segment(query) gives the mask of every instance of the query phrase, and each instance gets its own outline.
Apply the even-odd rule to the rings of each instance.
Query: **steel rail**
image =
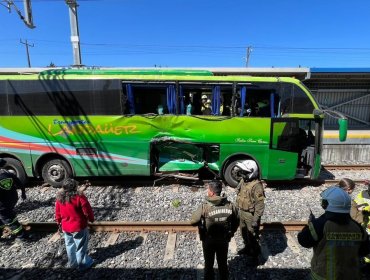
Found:
[[[328,179],[324,180],[314,180],[311,182],[317,182],[321,184],[338,184],[340,180],[341,179]],[[361,179],[353,179],[353,181],[357,184],[364,184],[365,182],[365,180]]]
[[[368,164],[351,164],[347,165],[341,164],[329,164],[327,165],[322,165],[322,167],[328,170],[366,170],[370,169],[370,165]]]
[[[89,230],[96,232],[151,232],[155,231],[164,232],[197,232],[198,228],[193,226],[188,222],[178,222],[168,221],[156,222],[135,222],[129,221],[125,222],[119,221],[101,221],[99,222],[89,223]],[[308,223],[301,221],[287,221],[285,222],[280,222],[262,223],[260,229],[263,231],[282,231],[286,232],[293,231],[299,231]],[[57,224],[54,222],[24,222],[22,224],[25,229],[30,231],[47,232],[52,232],[57,230]]]

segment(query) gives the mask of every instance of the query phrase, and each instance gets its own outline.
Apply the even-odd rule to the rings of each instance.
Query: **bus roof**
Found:
[[[279,82],[279,81],[299,84],[300,82],[296,78],[273,76],[252,76],[233,74],[235,75],[215,75],[211,70],[197,69],[184,69],[170,68],[166,69],[160,68],[157,69],[153,68],[134,69],[122,68],[62,68],[48,69],[44,68],[37,69],[29,68],[31,69],[24,68],[22,69],[12,69],[12,71],[0,71],[0,80],[30,80],[75,79],[112,79],[133,80],[144,80],[172,81],[176,80],[189,81],[226,82]]]
[[[39,73],[40,76],[49,75],[141,75],[164,75],[185,76],[190,76],[194,75],[199,76],[213,76],[212,72],[207,70],[173,69],[49,69],[51,70],[46,70]]]

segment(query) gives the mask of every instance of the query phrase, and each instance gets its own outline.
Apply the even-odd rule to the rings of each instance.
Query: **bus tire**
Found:
[[[6,162],[5,166],[2,168],[16,175],[23,185],[25,185],[27,182],[27,176],[24,169],[22,164],[19,160],[12,158],[3,158]]]
[[[224,178],[228,185],[233,188],[236,188],[238,184],[242,178],[237,174],[237,170],[238,172],[239,168],[235,168],[235,167],[238,162],[241,162],[246,159],[239,159],[237,160],[231,161],[227,166],[224,172]]]
[[[45,182],[49,184],[54,187],[62,187],[63,182],[65,179],[72,178],[72,172],[71,168],[68,163],[64,160],[58,159],[54,159],[45,163],[42,169],[42,176]]]

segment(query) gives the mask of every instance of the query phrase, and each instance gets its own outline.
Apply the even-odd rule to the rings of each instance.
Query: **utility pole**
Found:
[[[246,58],[246,67],[249,67],[250,55],[252,51],[252,47],[250,46],[247,47]]]
[[[16,11],[20,18],[27,26],[28,27],[32,29],[36,27],[34,26],[33,22],[32,11],[31,4],[31,0],[23,0],[24,4],[24,11],[25,15],[24,17],[18,7],[14,4],[14,1],[8,0],[2,0],[0,3],[0,5],[4,6],[8,11],[10,14],[12,6],[15,11]]]
[[[69,7],[70,24],[71,32],[71,40],[73,52],[74,64],[73,66],[77,66],[78,67],[82,66],[81,59],[80,47],[79,36],[78,24],[77,11],[78,4],[77,4],[76,0],[66,0],[66,3]]]
[[[31,68],[31,64],[30,59],[29,51],[28,47],[31,46],[29,47],[34,47],[34,44],[30,45],[30,43],[29,45],[26,39],[25,42],[21,42],[23,41],[20,39],[20,43],[24,44],[26,46],[26,50],[28,63],[28,67]]]

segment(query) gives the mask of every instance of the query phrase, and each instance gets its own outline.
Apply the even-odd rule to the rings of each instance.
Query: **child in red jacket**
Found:
[[[94,220],[94,215],[91,207],[87,199],[83,193],[77,190],[78,182],[72,179],[68,179],[64,181],[62,189],[57,195],[55,214],[55,218],[59,226],[61,225],[62,230],[64,234],[65,241],[68,258],[68,264],[70,268],[79,268],[80,270],[84,270],[90,268],[94,262],[92,258],[88,256],[87,251],[88,246],[89,232],[87,227],[88,221],[93,222]]]

